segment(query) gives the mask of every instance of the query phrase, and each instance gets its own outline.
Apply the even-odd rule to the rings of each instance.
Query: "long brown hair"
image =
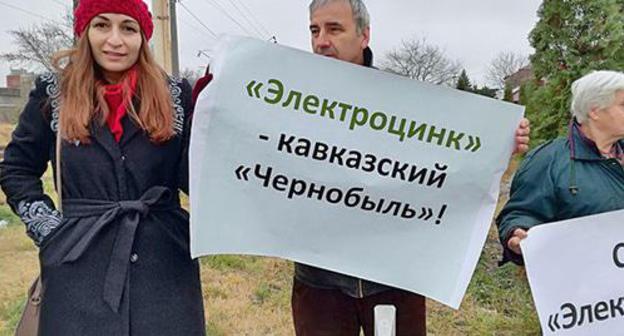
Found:
[[[60,76],[61,104],[59,119],[59,126],[62,138],[68,140],[78,140],[84,143],[90,143],[89,125],[94,120],[98,121],[103,125],[106,121],[109,111],[103,93],[104,89],[101,82],[102,75],[93,57],[86,30],[77,42],[77,46],[73,49],[62,51],[54,55],[53,63]],[[138,75],[134,97],[141,103],[138,113],[134,108],[133,104],[129,104],[127,113],[149,136],[152,142],[161,143],[169,139],[175,135],[172,105],[165,72],[155,61],[149,49],[147,40],[142,36],[143,41],[136,65]],[[124,97],[130,89],[129,85],[123,85],[123,91]],[[122,77],[123,82],[126,76]]]

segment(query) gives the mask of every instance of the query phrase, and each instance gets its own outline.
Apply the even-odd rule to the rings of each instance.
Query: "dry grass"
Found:
[[[289,305],[292,268],[289,262],[268,258],[223,256],[202,258],[202,282],[208,334],[213,335],[292,335],[292,325]],[[38,272],[37,252],[35,246],[25,234],[22,226],[13,224],[0,230],[0,335],[12,335],[12,331],[18,321],[26,291]]]
[[[292,266],[290,262],[269,258],[230,256],[202,257],[202,282],[208,335],[293,335],[292,322],[289,305],[292,276]],[[490,237],[468,292],[460,310],[455,311],[433,301],[428,301],[428,329],[430,335],[539,335],[539,326],[533,308],[527,284],[520,269],[510,265],[501,268],[495,267],[499,252],[497,242]],[[36,250],[24,234],[21,226],[13,225],[0,231],[0,320],[0,335],[10,335],[18,318],[24,294],[37,272]]]
[[[202,280],[209,335],[293,335],[289,303],[292,273],[292,268],[290,263],[280,260],[269,258],[222,256],[215,256],[202,259]]]
[[[37,253],[32,243],[25,234],[23,228],[17,225],[12,225],[8,227],[0,230],[0,313],[0,334],[6,333],[14,328],[18,315],[21,302],[28,288],[38,272]]]
[[[16,126],[12,124],[0,123],[0,145],[1,143],[3,148],[8,142],[9,142],[11,134],[13,131],[15,127]]]

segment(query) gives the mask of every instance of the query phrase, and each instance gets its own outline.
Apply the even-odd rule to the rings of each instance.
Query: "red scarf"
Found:
[[[138,74],[136,67],[132,67],[124,77],[120,83],[116,84],[103,85],[104,91],[104,97],[107,103],[109,110],[107,121],[108,126],[116,141],[119,142],[123,134],[123,129],[121,121],[127,113],[127,108],[132,102],[132,98],[135,92]],[[129,88],[124,98],[123,92],[124,85]]]

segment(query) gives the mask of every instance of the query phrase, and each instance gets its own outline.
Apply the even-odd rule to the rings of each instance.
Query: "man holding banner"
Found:
[[[368,47],[370,33],[369,16],[361,0],[314,0],[310,5],[310,28],[313,51],[322,58],[288,47],[248,38],[229,36],[220,40],[211,63],[214,79],[199,97],[195,111],[190,152],[191,198],[191,256],[219,254],[246,254],[279,257],[297,262],[291,306],[297,335],[360,335],[373,335],[374,309],[376,305],[393,305],[396,309],[396,335],[426,335],[425,296],[458,309],[481,253],[495,208],[502,174],[513,151],[526,151],[528,142],[528,121],[522,118],[522,106],[372,70],[372,53]]]
[[[297,335],[359,335],[361,327],[366,335],[373,335],[374,307],[381,304],[393,305],[397,308],[396,325],[397,335],[426,335],[426,313],[424,297],[410,292],[296,262],[292,299],[293,318]],[[314,53],[372,68],[372,53],[368,46],[370,36],[369,15],[362,0],[314,0],[310,5],[310,27],[312,47]],[[525,152],[528,148],[529,120],[523,119],[516,132],[516,152]]]

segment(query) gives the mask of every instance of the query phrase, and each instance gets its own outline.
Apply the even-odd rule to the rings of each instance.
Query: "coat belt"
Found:
[[[103,299],[115,313],[118,313],[126,281],[130,258],[137,228],[142,218],[144,218],[150,213],[170,210],[179,208],[179,202],[171,190],[165,187],[158,186],[148,189],[138,200],[124,201],[109,201],[85,199],[63,199],[63,218],[75,218],[95,216],[100,216],[87,232],[60,262],[69,263],[78,261],[92,243],[94,239],[102,229],[110,225],[118,225],[119,227],[115,240],[106,275],[103,292]]]

